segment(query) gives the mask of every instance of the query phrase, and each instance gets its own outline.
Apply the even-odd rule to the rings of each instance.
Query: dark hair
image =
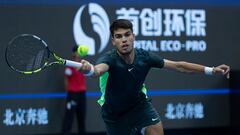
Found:
[[[131,22],[132,21],[130,21],[126,19],[116,19],[118,20],[114,20],[111,25],[110,28],[111,35],[113,38],[114,34],[114,31],[120,28],[127,29],[131,29],[132,33],[133,31],[133,26]]]
[[[73,53],[77,52],[78,46],[76,44],[74,47],[73,45],[72,51]]]

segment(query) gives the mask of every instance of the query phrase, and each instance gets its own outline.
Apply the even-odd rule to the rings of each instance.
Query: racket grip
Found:
[[[66,67],[67,66],[78,68],[81,68],[82,64],[81,63],[69,60],[66,60],[65,63]]]

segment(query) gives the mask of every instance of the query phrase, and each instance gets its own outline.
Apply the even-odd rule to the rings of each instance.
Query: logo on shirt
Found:
[[[73,33],[75,41],[77,45],[83,44],[89,47],[88,55],[95,55],[97,50],[97,53],[101,53],[106,47],[108,43],[110,35],[110,31],[108,31],[110,25],[108,16],[105,10],[99,5],[95,3],[89,3],[88,5],[84,5],[80,7],[75,16],[73,26]],[[96,45],[100,45],[100,47],[96,47]]]
[[[154,121],[158,120],[158,118],[153,118],[150,120]]]
[[[130,72],[135,68],[129,68],[128,71]]]

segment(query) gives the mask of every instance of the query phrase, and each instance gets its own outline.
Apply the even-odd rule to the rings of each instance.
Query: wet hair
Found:
[[[77,52],[78,46],[76,44],[74,47],[73,45],[72,51],[73,53]]]
[[[131,22],[132,21],[130,21],[126,19],[116,19],[118,20],[114,20],[111,25],[110,28],[111,35],[113,38],[114,34],[114,30],[115,31],[120,28],[126,29],[130,29],[133,33],[133,26]]]

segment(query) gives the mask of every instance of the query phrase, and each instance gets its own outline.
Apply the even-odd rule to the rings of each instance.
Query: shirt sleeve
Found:
[[[96,64],[99,64],[104,63],[108,65],[109,66],[111,66],[112,60],[111,55],[107,53],[105,54],[104,55],[97,59]]]
[[[151,67],[158,68],[163,68],[164,64],[164,59],[158,55],[152,52],[149,52],[149,62]]]

